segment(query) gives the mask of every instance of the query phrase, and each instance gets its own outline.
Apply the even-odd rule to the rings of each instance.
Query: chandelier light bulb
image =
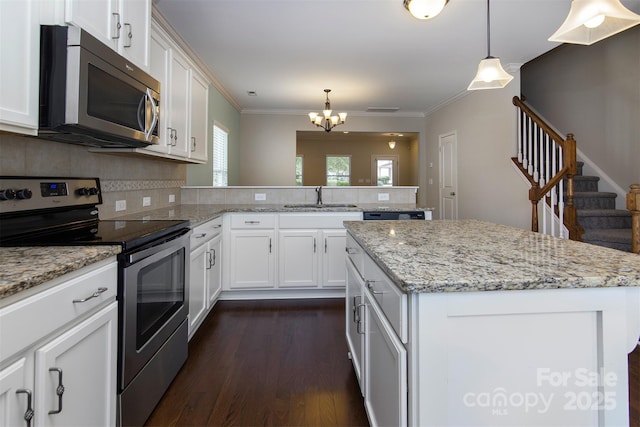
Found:
[[[591,29],[596,28],[601,25],[604,21],[606,16],[602,15],[598,15],[588,20],[584,23],[584,26]]]

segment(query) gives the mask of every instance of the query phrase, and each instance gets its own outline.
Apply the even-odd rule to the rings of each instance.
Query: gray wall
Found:
[[[229,130],[228,141],[228,185],[238,185],[239,180],[240,148],[240,114],[217,89],[214,85],[209,85],[209,95],[207,137],[209,142],[208,147],[208,160],[206,164],[196,165],[189,165],[187,168],[187,181],[188,185],[212,186],[213,182],[212,152],[213,148],[213,125],[216,123]]]
[[[578,148],[623,189],[628,189],[630,184],[640,183],[640,25],[590,46],[563,45],[523,66],[521,71],[522,91],[528,102],[562,133],[574,133]]]

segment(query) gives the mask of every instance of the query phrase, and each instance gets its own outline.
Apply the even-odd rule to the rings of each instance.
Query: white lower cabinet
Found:
[[[320,238],[318,230],[285,230],[279,232],[279,287],[318,287],[318,276],[319,253],[318,243]]]
[[[220,217],[197,227],[193,231],[191,241],[189,292],[188,296],[189,306],[189,330],[188,334],[190,339],[213,307],[221,290],[221,267],[222,259],[221,246],[222,238],[221,231],[222,221]]]
[[[85,268],[86,273],[72,273],[57,280],[47,290],[0,308],[0,414],[0,426],[113,426],[116,422],[117,335],[116,266],[114,262],[98,268],[90,267]]]
[[[355,373],[360,386],[361,392],[364,393],[365,387],[363,371],[364,359],[363,351],[364,347],[364,332],[363,328],[364,318],[364,308],[363,296],[364,282],[357,270],[349,259],[346,269],[346,292],[345,299],[346,325],[345,325],[347,344],[350,358],[353,364]]]
[[[230,233],[230,256],[229,289],[236,289],[274,288],[276,277],[275,272],[276,268],[275,245],[275,231],[269,230],[235,230]]]

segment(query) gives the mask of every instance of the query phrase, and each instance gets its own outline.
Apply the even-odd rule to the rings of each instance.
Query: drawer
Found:
[[[346,250],[348,259],[350,259],[357,271],[361,278],[364,279],[364,256],[365,258],[364,250],[347,231],[346,242]]]
[[[0,309],[0,362],[10,356],[33,345],[51,333],[68,324],[87,313],[91,312],[110,301],[114,301],[117,293],[117,263],[113,262],[98,268],[88,267],[58,278],[44,286],[54,282],[59,283],[36,294]],[[106,290],[97,294],[99,288],[106,288]],[[86,298],[85,302],[78,301]]]
[[[340,229],[344,228],[343,221],[354,221],[362,219],[362,214],[359,212],[351,212],[349,213],[303,213],[281,214],[279,216],[279,228],[294,229],[321,229],[325,228],[336,229]]]
[[[192,250],[211,240],[214,237],[218,235],[222,232],[222,217],[219,217],[202,224],[194,228],[191,235],[190,240],[190,246]]]
[[[274,229],[276,225],[276,214],[232,214],[230,220],[230,227],[233,229]]]
[[[407,344],[408,338],[408,301],[407,294],[401,291],[370,257],[366,255],[364,268],[365,272],[365,286],[373,298],[378,304],[381,310],[402,342]]]

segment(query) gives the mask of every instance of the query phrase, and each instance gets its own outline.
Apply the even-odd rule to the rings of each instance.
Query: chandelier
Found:
[[[346,112],[342,112],[337,115],[331,115],[332,112],[328,95],[331,89],[324,89],[326,96],[325,106],[322,115],[315,112],[310,112],[309,115],[310,121],[317,126],[323,128],[326,132],[330,132],[332,128],[341,124],[345,123],[347,114]]]

